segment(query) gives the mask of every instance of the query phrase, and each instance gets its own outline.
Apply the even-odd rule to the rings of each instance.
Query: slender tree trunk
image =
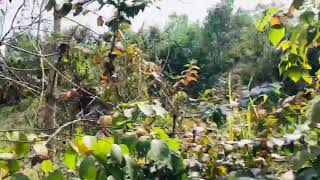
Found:
[[[51,68],[49,72],[48,83],[46,93],[46,101],[44,119],[45,126],[48,130],[48,134],[52,134],[54,132],[54,128],[56,123],[56,101],[55,92],[57,81],[57,73],[55,69]],[[58,15],[54,13],[54,33],[60,32],[61,30],[61,17]],[[48,148],[50,151],[50,157],[54,157],[55,148],[53,143],[48,143]],[[56,55],[58,56],[54,56],[52,60],[52,63],[56,68],[60,60],[61,55]],[[59,45],[57,41],[53,46],[54,51],[59,52]]]

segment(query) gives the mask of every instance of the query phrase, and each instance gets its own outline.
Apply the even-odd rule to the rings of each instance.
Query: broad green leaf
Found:
[[[61,171],[62,170],[56,170],[54,171],[49,173],[48,178],[47,176],[46,180],[64,180],[64,177]]]
[[[266,25],[267,27],[268,21],[269,23],[267,16],[266,18],[266,14],[261,14],[258,19],[256,23],[256,27],[258,31],[263,32],[264,32]]]
[[[89,156],[88,156],[84,158],[80,165],[79,172],[80,177],[81,179],[90,180],[95,180],[96,178],[96,169],[95,162],[94,158],[93,158]]]
[[[171,150],[178,153],[179,151],[180,146],[179,145],[179,140],[177,139],[172,139],[170,138],[166,140],[166,141],[168,145]]]
[[[121,150],[123,155],[124,154],[129,154],[129,148],[124,144],[120,144]]]
[[[303,80],[309,84],[312,84],[313,79],[311,78],[313,77],[309,77],[311,76],[307,73],[305,71],[302,75]]]
[[[13,132],[8,135],[8,138],[13,141],[19,141],[21,142],[16,142],[14,143],[15,147],[15,152],[18,157],[20,157],[24,156],[29,153],[30,144],[26,142],[28,141],[28,139],[26,135],[22,133],[18,132]]]
[[[70,145],[66,151],[65,150],[64,157],[64,164],[65,164],[67,168],[74,169],[76,168],[76,166],[78,158],[78,154]]]
[[[151,140],[152,139],[148,136],[141,136],[138,140],[136,144],[136,151],[139,157],[142,157],[146,155],[150,148]]]
[[[19,161],[17,160],[9,160],[7,165],[9,170],[9,173],[12,174],[18,171],[20,167]]]
[[[98,165],[97,170],[96,180],[106,180],[107,178],[106,170],[102,167],[104,166],[99,166]]]
[[[159,128],[154,128],[154,130],[160,139],[168,139],[169,137],[165,131],[163,129]]]
[[[297,69],[299,68],[292,68],[288,70],[288,77],[296,83],[302,78],[303,72],[304,71]]]
[[[303,151],[298,151],[295,156],[293,160],[293,163],[294,167],[293,165],[294,170],[298,170],[298,169],[302,168],[302,167],[305,163],[305,162],[309,160],[309,156],[310,156],[309,152],[305,151],[307,150],[301,150]]]
[[[53,165],[51,160],[44,160],[43,162],[42,160],[41,166],[41,170],[45,173],[47,173],[53,171],[54,169]]]
[[[111,137],[106,138],[101,140],[98,140],[96,144],[93,145],[92,150],[92,154],[96,157],[102,160],[102,161],[106,161],[107,160],[107,156],[108,154],[111,150],[112,144],[114,143],[114,139]]]
[[[271,27],[268,34],[268,37],[271,43],[275,46],[276,46],[280,43],[283,38],[285,34],[285,27]]]
[[[308,23],[309,24],[313,22],[316,14],[312,11],[307,11],[303,12],[303,13],[300,17],[300,19],[306,23]]]
[[[157,160],[161,160],[161,161],[165,160],[169,158],[169,155],[170,151],[168,146],[165,140],[162,140],[154,139],[151,141],[150,150],[148,156],[149,159],[157,161]]]
[[[70,3],[64,3],[61,9],[55,11],[55,13],[56,13],[62,17],[66,16],[72,9],[72,4]]]
[[[278,12],[279,9],[274,7],[269,8],[265,13],[264,13],[260,15],[256,23],[256,27],[258,31],[263,32],[264,32],[264,31],[270,20],[273,15],[277,12]]]
[[[111,153],[110,154],[112,159],[114,160],[119,164],[121,164],[122,160],[122,154],[121,147],[119,145],[115,144],[113,144],[111,149]]]
[[[135,148],[137,140],[137,136],[135,132],[128,132],[124,134],[122,138],[121,143],[126,145],[129,149],[130,153],[133,154],[135,153]]]
[[[28,177],[25,175],[21,173],[17,173],[17,174],[12,175],[10,179],[11,180],[30,180],[29,177]]]

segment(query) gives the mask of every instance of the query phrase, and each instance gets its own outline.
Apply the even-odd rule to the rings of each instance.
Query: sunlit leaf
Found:
[[[79,174],[81,179],[91,180],[95,180],[96,178],[96,169],[95,162],[94,158],[93,158],[89,156],[88,156],[84,158],[80,165],[79,170]]]
[[[127,146],[124,144],[120,144],[121,150],[123,155],[124,154],[129,154],[129,150]]]
[[[45,173],[47,173],[53,171],[54,169],[53,165],[51,160],[44,160],[43,162],[42,160],[41,166],[41,170]]]
[[[64,157],[64,164],[65,164],[67,168],[74,169],[76,168],[76,166],[78,158],[78,154],[70,145],[66,151],[65,150]]]
[[[285,27],[274,27],[274,26],[270,28],[268,35],[268,37],[271,43],[275,46],[276,46],[280,43],[283,38],[285,34]]]
[[[98,140],[96,144],[93,145],[92,150],[92,154],[96,157],[102,160],[102,161],[106,161],[108,153],[111,151],[112,143],[113,145],[114,141],[112,137],[110,137],[100,140]]]

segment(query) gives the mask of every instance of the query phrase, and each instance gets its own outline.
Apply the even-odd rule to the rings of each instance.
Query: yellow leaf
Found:
[[[221,176],[226,176],[227,174],[227,168],[224,166],[220,166],[216,169],[218,169],[218,175]]]
[[[100,56],[96,55],[93,57],[93,64],[101,64],[102,60],[102,58]]]
[[[89,155],[87,154],[91,153],[92,147],[96,142],[96,138],[93,136],[86,136],[82,137],[79,137],[75,138],[75,144],[78,149],[79,153],[82,154]]]
[[[122,56],[122,51],[115,47],[114,46],[112,53],[112,54],[118,56],[116,57]]]

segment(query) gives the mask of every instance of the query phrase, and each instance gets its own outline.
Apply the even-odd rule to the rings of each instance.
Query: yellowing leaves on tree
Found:
[[[97,141],[95,136],[82,136],[84,137],[79,137],[75,138],[75,142],[76,146],[77,147],[80,154],[84,154],[86,155],[90,154],[91,151],[93,146],[96,142]]]
[[[283,24],[281,22],[280,16],[273,16],[271,19],[271,26],[279,25]]]
[[[114,46],[112,53],[112,54],[117,56],[118,57],[122,56],[122,54],[123,54],[121,50],[115,47]]]

